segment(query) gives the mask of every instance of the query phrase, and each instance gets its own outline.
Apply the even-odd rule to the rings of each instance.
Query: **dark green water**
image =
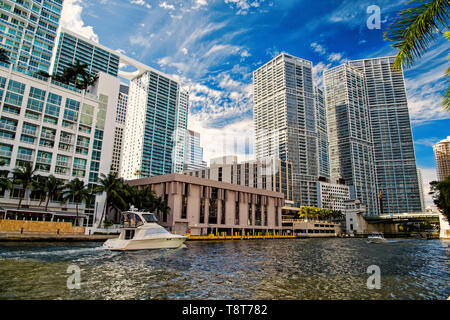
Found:
[[[399,240],[390,240],[382,244],[368,244],[365,239],[312,239],[308,240],[283,240],[216,242],[209,243],[199,242],[187,243],[185,248],[174,250],[162,250],[119,253],[104,251],[99,243],[0,243],[0,299],[446,299],[450,296],[449,241]],[[67,285],[67,267],[74,264],[81,268],[81,289],[68,290]],[[368,290],[366,282],[369,276],[366,272],[369,265],[379,265],[381,272],[381,289]]]

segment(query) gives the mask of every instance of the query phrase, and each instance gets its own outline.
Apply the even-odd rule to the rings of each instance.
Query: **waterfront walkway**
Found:
[[[101,242],[111,238],[115,238],[119,235],[95,235],[73,234],[58,234],[60,235],[54,233],[50,234],[46,233],[31,233],[9,232],[0,232],[0,241],[96,241]]]

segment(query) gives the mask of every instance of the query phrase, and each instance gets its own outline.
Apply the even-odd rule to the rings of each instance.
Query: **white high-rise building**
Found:
[[[113,149],[111,138],[114,134],[117,102],[120,80],[105,73],[100,73],[99,78],[90,93],[61,84],[42,77],[29,76],[27,72],[14,71],[12,66],[8,69],[0,65],[0,97],[1,101],[0,120],[0,158],[6,162],[4,169],[11,171],[17,167],[29,162],[36,170],[36,174],[43,176],[52,175],[65,182],[77,178],[91,185],[96,185],[101,174],[106,174],[110,172]],[[96,208],[103,208],[105,196],[97,196],[94,203],[83,211],[87,215],[83,225],[90,227],[94,222],[94,214],[100,215]],[[0,199],[1,206],[17,205],[17,199],[20,189],[15,189],[11,192],[7,191]],[[27,196],[22,204],[38,208],[39,200]],[[62,210],[63,206],[53,198],[49,205],[52,210]]]
[[[63,0],[43,0],[39,1],[23,0],[6,0],[0,2],[0,27],[1,31],[0,40],[0,47],[6,50],[12,65],[20,71],[30,71],[33,73],[41,70],[46,72],[50,72],[50,66],[57,35],[63,4]]]
[[[341,65],[324,72],[324,78],[328,125],[328,133],[330,148],[330,172],[331,180],[344,182],[349,187],[350,199],[358,199],[367,206],[367,215],[379,215],[377,198],[376,177],[373,156],[373,143],[371,133],[370,119],[365,87],[364,74],[360,71],[347,65]]]
[[[446,177],[450,176],[450,135],[447,138],[440,141],[433,146],[435,156],[436,164],[437,175],[438,181],[443,181]]]
[[[127,84],[121,84],[118,99],[116,114],[116,125],[114,135],[112,162],[111,172],[119,174],[120,172],[120,166],[122,157],[122,153],[124,138],[125,130],[126,112],[128,100],[128,96],[129,88]]]
[[[189,133],[187,129],[187,121],[189,105],[189,96],[188,92],[182,90],[180,93],[177,109],[176,129],[173,135],[173,142],[174,144],[172,152],[173,166],[172,172],[178,173],[184,170],[187,159],[187,154],[189,146]]]
[[[417,174],[417,170],[407,97],[403,72],[393,70],[394,57],[382,57],[378,58],[350,61],[349,65],[363,73],[365,81],[374,153],[374,160],[377,182],[377,188],[381,192],[383,213],[420,212],[422,208],[419,181]]]
[[[137,72],[130,75],[130,87],[128,99],[125,135],[121,167],[121,176],[125,179],[135,179],[141,177],[169,174],[173,172],[175,165],[174,149],[177,145],[177,133],[186,129],[187,119],[188,93],[181,90],[180,82],[150,67],[140,65]],[[181,153],[184,160],[184,152]]]
[[[419,168],[417,168],[418,181],[420,197],[421,205],[421,212],[425,212],[426,208],[425,197],[424,191],[423,184],[422,170]]]
[[[312,62],[283,53],[253,72],[254,99],[254,116],[256,143],[256,158],[275,157],[292,163],[293,167],[294,191],[294,201],[297,206],[307,205],[312,206],[317,206],[317,183],[319,175],[318,140],[318,133],[316,115],[315,91],[312,76]]]

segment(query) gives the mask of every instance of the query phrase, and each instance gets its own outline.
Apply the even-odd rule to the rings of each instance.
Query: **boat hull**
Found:
[[[371,243],[381,243],[385,242],[385,239],[381,238],[368,238],[368,241]]]
[[[163,249],[175,249],[181,247],[187,237],[167,237],[169,238],[157,239],[128,240],[112,239],[109,240],[104,243],[103,248],[113,251],[119,251],[140,250]]]

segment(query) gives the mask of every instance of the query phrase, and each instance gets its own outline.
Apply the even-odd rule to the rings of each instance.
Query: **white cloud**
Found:
[[[151,5],[143,0],[131,0],[131,4],[135,4],[143,6],[149,9],[152,8]]]
[[[61,15],[61,26],[62,26],[89,39],[98,43],[99,39],[98,35],[94,31],[93,26],[86,26],[81,16],[83,9],[84,0],[65,0],[63,8]]]
[[[183,54],[187,55],[185,54],[188,54],[188,49],[184,48],[181,49],[182,53],[183,51]]]
[[[159,7],[169,10],[173,10],[176,8],[173,5],[169,4],[168,3],[164,1],[165,2],[160,3],[159,6]]]

